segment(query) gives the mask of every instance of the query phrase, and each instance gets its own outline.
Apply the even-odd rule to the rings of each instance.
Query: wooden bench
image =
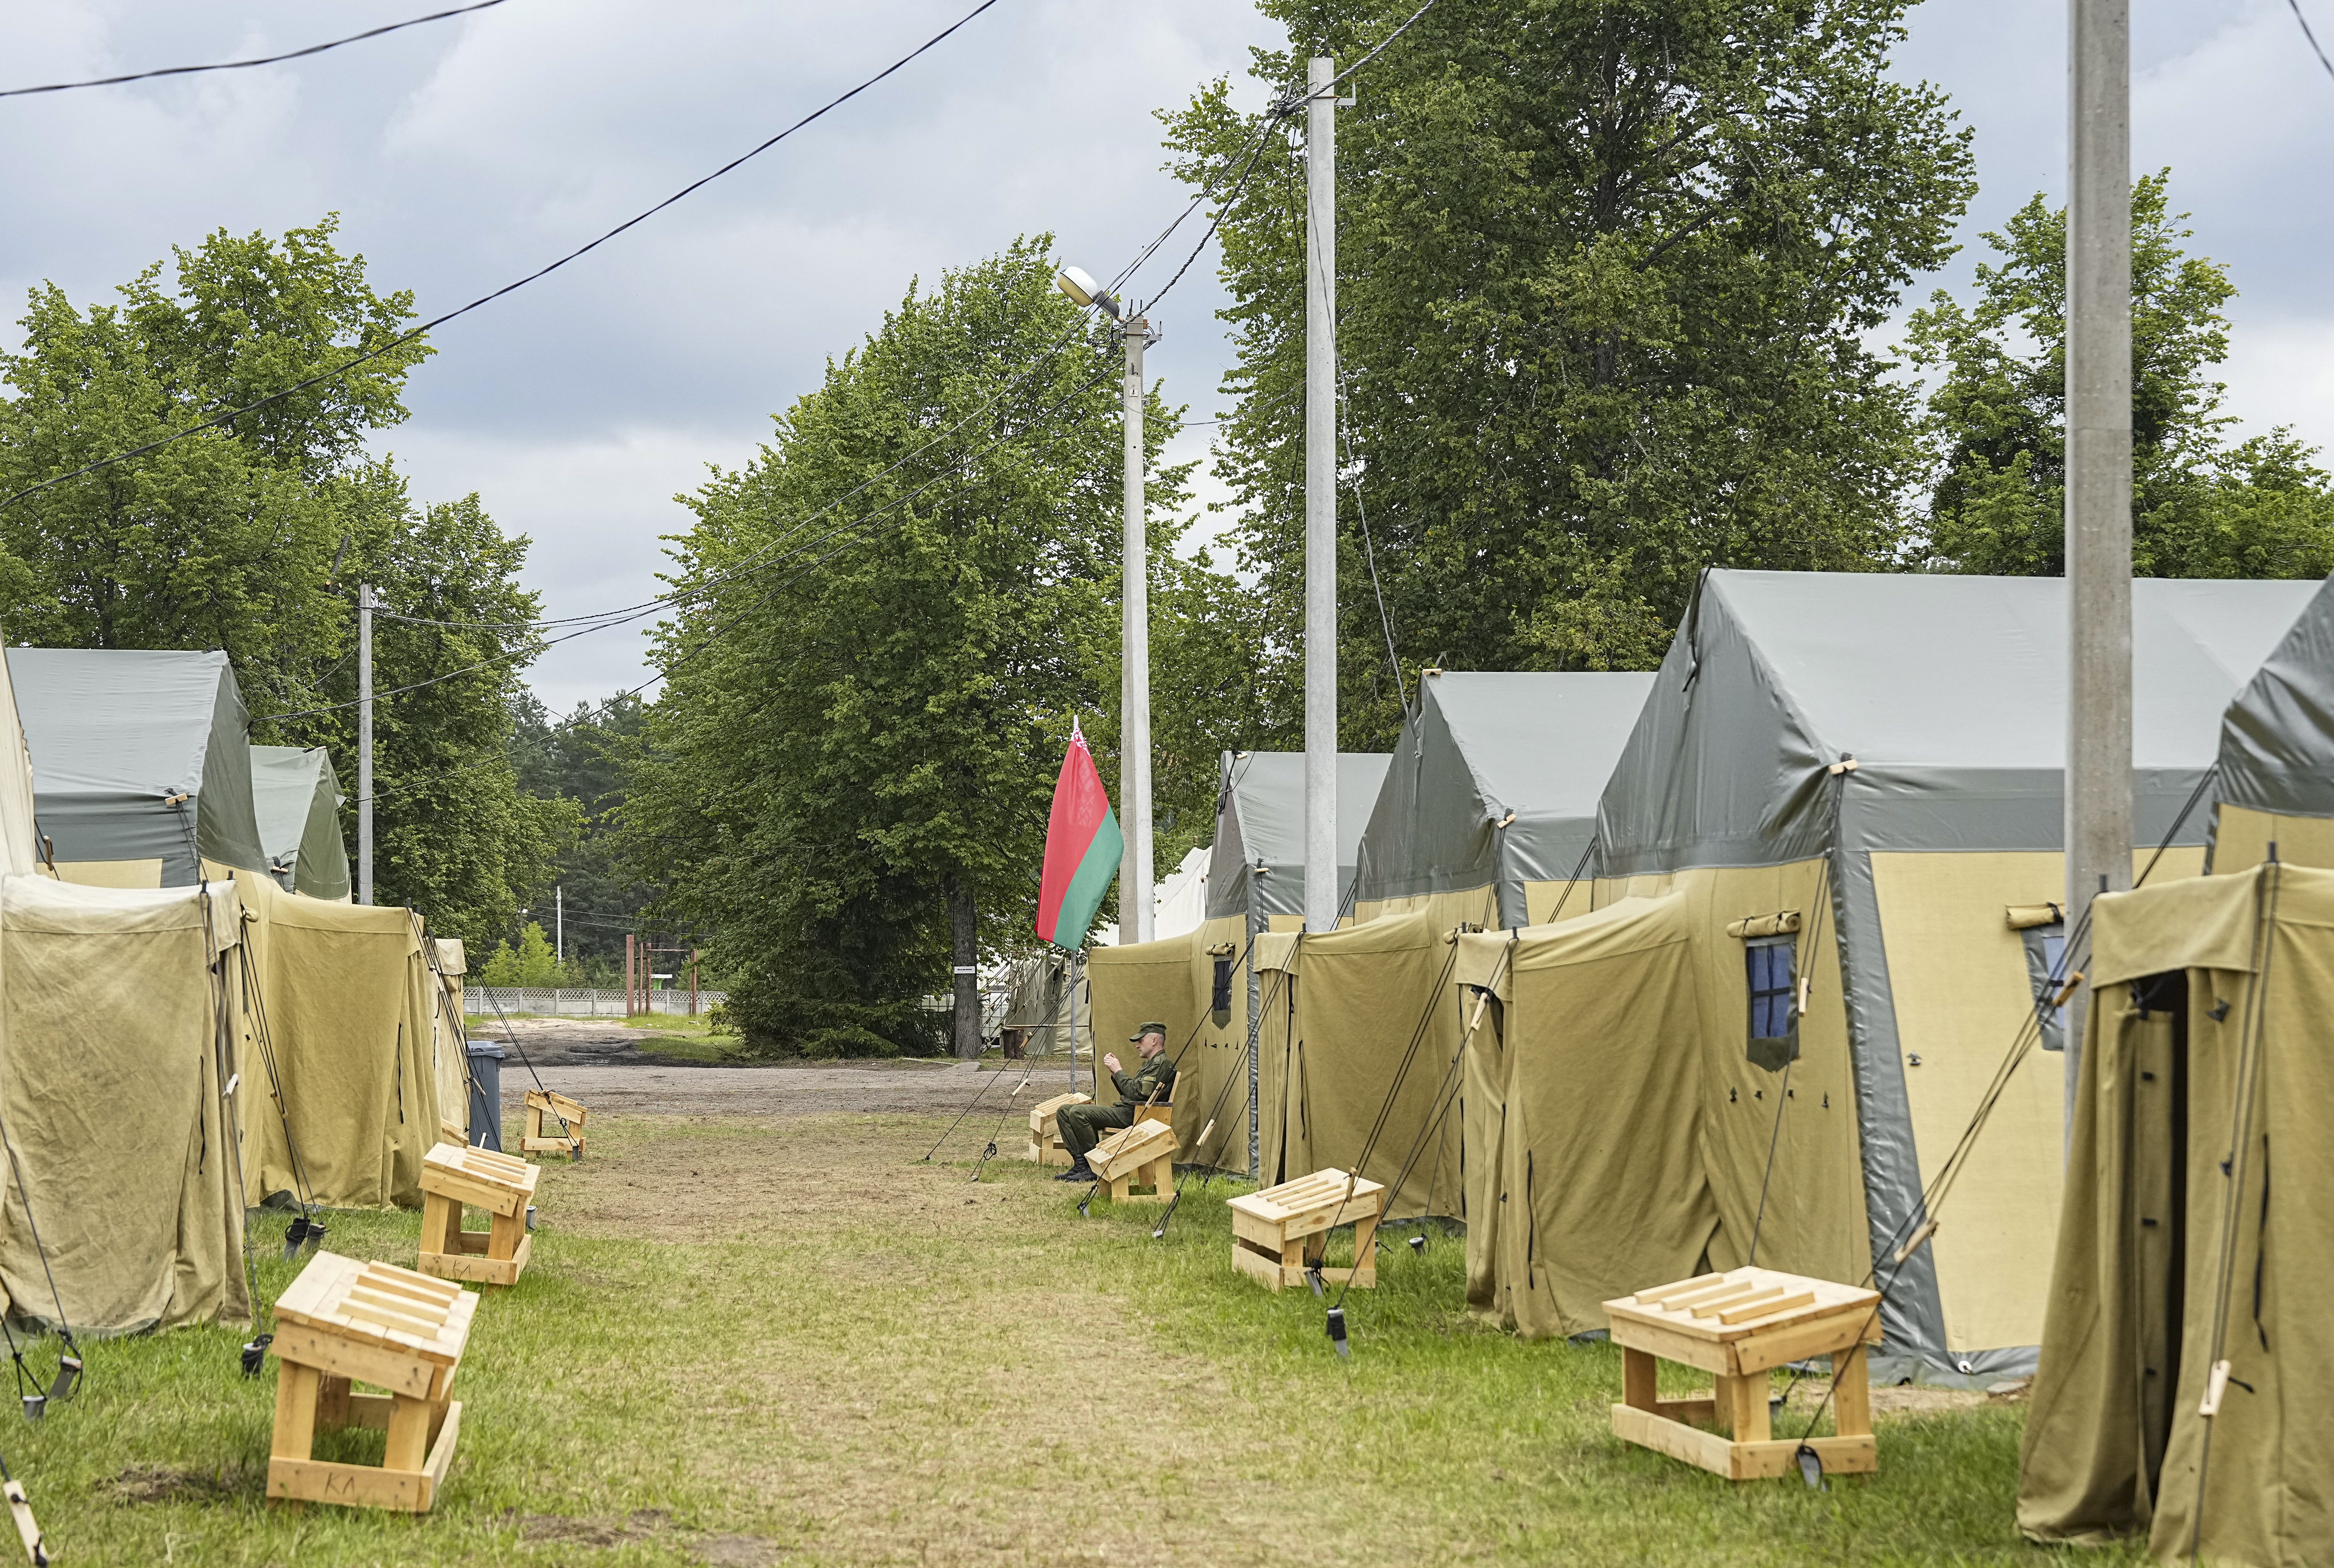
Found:
[[[1167,1201],[1173,1190],[1172,1163],[1178,1145],[1172,1123],[1140,1116],[1132,1125],[1101,1139],[1087,1154],[1086,1160],[1110,1200],[1115,1203]]]
[[[1023,1157],[1045,1167],[1068,1168],[1071,1159],[1060,1140],[1056,1121],[1058,1112],[1068,1105],[1090,1103],[1090,1097],[1083,1092],[1070,1092],[1039,1102],[1029,1112],[1029,1142]]]
[[[1737,1481],[1792,1474],[1800,1441],[1771,1437],[1769,1374],[1774,1367],[1828,1353],[1834,1361],[1832,1403],[1837,1436],[1808,1438],[1828,1474],[1876,1472],[1876,1444],[1871,1426],[1865,1344],[1881,1339],[1876,1291],[1762,1268],[1746,1267],[1658,1286],[1605,1303],[1613,1340],[1624,1352],[1624,1401],[1611,1407],[1615,1435]],[[1716,1381],[1712,1395],[1665,1400],[1656,1391],[1657,1360],[1668,1360],[1711,1371]],[[1724,1425],[1727,1436],[1703,1429],[1697,1422]]]
[[[1229,1199],[1233,1226],[1232,1262],[1236,1271],[1253,1276],[1275,1290],[1305,1284],[1307,1273],[1317,1271],[1325,1281],[1345,1282],[1355,1287],[1374,1288],[1374,1234],[1384,1212],[1386,1190],[1383,1185],[1331,1168],[1272,1188]],[[1350,1268],[1322,1268],[1328,1233],[1343,1224],[1355,1227],[1356,1263]]]
[[[279,1382],[266,1490],[268,1497],[422,1512],[430,1510],[451,1463],[462,1406],[449,1397],[479,1298],[458,1286],[384,1263],[367,1263],[320,1251],[279,1298],[270,1352],[279,1358]],[[353,1426],[385,1429],[385,1457],[379,1467],[316,1460],[312,1455],[317,1429]],[[386,1389],[382,1394],[352,1392],[352,1381]]]
[[[517,1158],[483,1149],[439,1143],[425,1154],[420,1180],[425,1198],[418,1271],[439,1277],[507,1287],[516,1283],[531,1254],[531,1236],[526,1228],[527,1211],[542,1173],[541,1169]],[[490,1229],[474,1232],[462,1228],[466,1206],[485,1209],[490,1217]]]
[[[526,1122],[521,1141],[522,1153],[568,1152],[580,1159],[584,1150],[587,1108],[569,1097],[545,1090],[531,1090],[525,1096]],[[555,1135],[546,1135],[544,1123],[546,1113],[564,1125]]]

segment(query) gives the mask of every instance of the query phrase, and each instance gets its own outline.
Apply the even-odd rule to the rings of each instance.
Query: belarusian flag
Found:
[[[1066,949],[1080,947],[1121,861],[1124,842],[1085,741],[1074,721],[1073,736],[1059,774],[1051,811],[1035,932],[1043,939]]]

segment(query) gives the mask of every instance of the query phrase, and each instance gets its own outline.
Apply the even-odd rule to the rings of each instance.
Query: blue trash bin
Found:
[[[469,1111],[471,1144],[502,1152],[500,1120],[500,1070],[505,1053],[501,1045],[489,1042],[474,1040],[468,1044],[468,1060],[471,1084]]]

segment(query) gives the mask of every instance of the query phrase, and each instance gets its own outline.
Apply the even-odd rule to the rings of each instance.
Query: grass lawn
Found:
[[[482,1303],[456,1393],[466,1402],[458,1453],[437,1512],[420,1519],[325,1507],[271,1508],[261,1498],[275,1374],[239,1377],[236,1329],[205,1329],[92,1346],[84,1391],[38,1426],[13,1426],[2,1442],[63,1563],[256,1564],[1259,1563],[1870,1563],[2058,1561],[2019,1540],[2011,1522],[2021,1409],[2000,1406],[1882,1420],[1880,1475],[1811,1494],[1796,1480],[1737,1486],[1611,1439],[1606,1412],[1620,1384],[1610,1346],[1522,1342],[1471,1323],[1461,1311],[1461,1244],[1439,1236],[1422,1258],[1398,1244],[1382,1261],[1380,1288],[1349,1299],[1354,1357],[1336,1359],[1309,1292],[1270,1294],[1230,1273],[1223,1181],[1189,1190],[1165,1242],[1150,1238],[1155,1208],[1075,1215],[1076,1190],[1006,1159],[967,1178],[992,1123],[976,1117],[933,1165],[916,1162],[946,1123],[924,1116],[774,1119],[607,1116],[583,1164],[545,1164],[533,1266],[521,1284]],[[333,1215],[333,1249],[410,1263],[419,1231],[412,1214]],[[295,1271],[269,1255],[259,1266],[270,1299]],[[380,1434],[362,1433],[334,1457],[378,1456]],[[1008,1152],[1023,1135],[1009,1117],[998,1136]]]

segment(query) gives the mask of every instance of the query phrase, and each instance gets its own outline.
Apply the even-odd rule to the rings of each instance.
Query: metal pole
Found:
[[[375,603],[371,584],[361,584],[358,592],[358,669],[359,688],[358,720],[358,903],[369,906],[374,903],[373,703],[371,613]]]
[[[1336,481],[1336,451],[1337,364],[1335,333],[1336,216],[1334,61],[1317,57],[1310,61],[1307,118],[1307,161],[1305,509],[1305,928],[1315,932],[1335,929],[1338,905],[1336,834],[1337,703]]]
[[[1123,616],[1121,789],[1125,830],[1120,884],[1120,944],[1151,941],[1153,933],[1150,690],[1147,595],[1147,534],[1143,422],[1145,394],[1143,352],[1153,335],[1146,319],[1137,314],[1124,324],[1125,365],[1123,386],[1124,430]]]
[[[2132,462],[2128,0],[2069,0],[2069,200],[2068,223],[2065,540],[2069,625],[2069,733],[2065,786],[2066,917],[2070,936],[2098,891],[2131,886],[2133,841],[2131,500]],[[2065,1053],[2068,1127],[2076,1103],[2088,991],[2070,997]]]
[[[636,938],[634,934],[627,933],[625,939],[624,975],[624,1000],[625,1014],[628,1018],[634,1015],[633,994]]]

